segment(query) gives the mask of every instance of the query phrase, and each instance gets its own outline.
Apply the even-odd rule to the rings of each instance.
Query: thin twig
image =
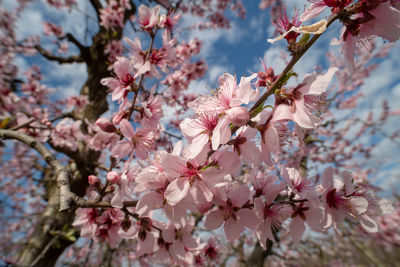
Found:
[[[38,263],[41,258],[43,258],[46,253],[57,239],[57,236],[54,236],[48,243],[41,252],[35,259],[30,266],[31,266],[31,267],[36,265],[36,263]]]
[[[128,117],[129,119],[131,115],[135,108],[135,105],[137,98],[138,95],[143,82],[144,76],[146,74],[142,74],[139,81],[137,88],[137,90],[135,90],[135,95],[133,99],[132,104],[129,110]],[[150,55],[154,42],[156,34],[158,30],[158,28],[156,25],[154,33],[151,33],[151,40],[150,45],[146,53],[146,54],[144,62],[145,64]]]
[[[66,210],[70,208],[70,201],[71,194],[70,190],[68,177],[68,173],[65,168],[45,146],[30,136],[26,135],[26,134],[10,130],[0,129],[0,139],[12,139],[17,140],[28,145],[37,151],[44,159],[55,172],[56,173],[55,177],[56,183],[60,191],[60,211]]]

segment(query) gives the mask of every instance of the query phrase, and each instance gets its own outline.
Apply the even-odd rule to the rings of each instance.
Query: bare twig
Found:
[[[16,131],[0,129],[0,139],[12,139],[17,140],[28,145],[37,151],[44,159],[49,165],[56,173],[55,179],[58,187],[60,191],[60,211],[66,210],[70,208],[70,198],[72,193],[70,191],[68,176],[68,173],[65,168],[45,146],[41,143],[37,141],[33,138],[23,133],[17,132]]]
[[[128,117],[129,119],[131,115],[135,108],[135,105],[139,91],[142,85],[144,77],[145,74],[142,74],[139,81],[137,88],[136,92],[135,90],[135,95],[133,99],[132,104],[129,110]],[[156,25],[154,33],[152,31],[151,36],[151,40],[150,45],[146,53],[146,54],[144,62],[145,64],[150,55],[154,42],[156,34],[158,30],[158,28]]]
[[[44,257],[45,254],[55,242],[57,240],[57,236],[54,236],[48,243],[41,252],[32,263],[30,266],[35,266],[37,262],[38,263],[40,259]]]
[[[52,61],[56,61],[61,64],[65,64],[79,62],[77,63],[84,62],[84,61],[82,57],[77,55],[66,57],[62,57],[56,56],[52,54],[46,50],[42,47],[38,45],[36,45],[35,48],[41,55],[47,59]]]

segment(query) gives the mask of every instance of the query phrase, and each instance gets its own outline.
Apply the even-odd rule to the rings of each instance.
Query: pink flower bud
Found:
[[[93,175],[89,175],[88,178],[88,180],[89,184],[93,186],[98,186],[96,185],[100,184],[100,180],[97,176]]]
[[[250,116],[248,111],[245,107],[237,106],[239,107],[234,107],[226,111],[227,116],[228,116],[232,123],[236,126],[241,126],[246,125],[246,123],[250,120]]]
[[[109,182],[115,184],[120,182],[120,177],[118,173],[114,171],[110,171],[112,172],[107,173],[106,177]]]
[[[115,126],[108,120],[104,118],[99,118],[96,122],[95,124],[100,128],[101,128],[102,131],[110,133],[115,132],[116,130]]]

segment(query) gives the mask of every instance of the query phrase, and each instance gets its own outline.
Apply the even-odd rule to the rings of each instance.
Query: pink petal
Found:
[[[279,104],[275,109],[274,115],[273,116],[272,121],[287,120],[293,120],[292,107],[286,104]]]
[[[333,76],[339,69],[336,67],[330,67],[327,72],[323,75],[311,74],[313,75],[306,76],[303,81],[303,82],[307,84],[301,88],[300,91],[304,94],[302,95],[312,94],[319,95],[323,93],[327,88]]]
[[[324,171],[321,178],[321,183],[324,189],[329,190],[333,188],[333,168],[331,167],[329,167],[324,170]]]
[[[184,261],[185,259],[185,249],[183,243],[179,240],[175,241],[170,247],[170,251],[172,256],[179,261]]]
[[[227,197],[231,200],[233,207],[236,207],[241,208],[245,203],[249,201],[249,198],[251,193],[249,187],[245,185],[240,185],[240,186],[233,190],[229,192]]]
[[[132,151],[133,147],[133,145],[131,141],[127,140],[123,140],[121,141],[120,141],[115,145],[111,151],[112,156],[118,158],[123,158],[127,156]]]
[[[194,158],[203,150],[204,146],[206,146],[209,140],[209,136],[206,134],[201,134],[199,135],[193,139],[190,145],[187,150],[187,156],[189,159],[193,159]]]
[[[316,126],[320,121],[320,119],[315,116],[305,108],[304,99],[300,99],[302,100],[296,100],[294,101],[295,105],[295,111],[293,114],[294,121],[300,126],[304,128],[315,128]]]
[[[135,132],[132,126],[129,122],[128,120],[124,119],[120,121],[120,130],[124,136],[128,139],[133,139],[135,136]]]
[[[348,33],[346,41],[344,41],[342,48],[343,48],[344,56],[346,65],[348,69],[352,72],[354,72],[355,68],[354,57],[354,52],[356,41],[355,37]]]
[[[242,158],[244,161],[245,162],[249,164],[253,163],[255,166],[259,166],[262,162],[263,160],[263,156],[258,148],[253,141],[248,141],[241,145],[240,144],[240,149]]]
[[[149,61],[148,61],[142,65],[137,71],[134,76],[134,78],[136,78],[149,72],[150,72],[151,68],[151,65]]]
[[[115,62],[113,67],[114,71],[117,75],[120,78],[124,77],[126,74],[130,72],[130,61],[127,59],[123,57],[117,57],[117,61]]]
[[[255,213],[258,218],[263,220],[264,218],[264,212],[265,204],[263,200],[259,197],[254,199],[254,209]]]
[[[263,222],[259,224],[256,234],[259,239],[261,247],[265,250],[266,250],[266,245],[267,239],[269,239],[274,242],[275,240],[272,233],[271,229],[270,222],[266,221],[268,222]]]
[[[342,175],[345,187],[345,191],[346,195],[350,195],[355,191],[354,189],[353,182],[352,184],[353,177],[350,172],[346,171],[345,170]]]
[[[234,176],[238,175],[240,173],[241,169],[241,163],[240,159],[237,155],[237,153],[225,150],[221,152],[221,153],[218,157],[218,165],[225,171]]]
[[[298,244],[300,241],[305,230],[305,225],[303,220],[298,216],[294,217],[296,218],[293,218],[290,224],[290,234],[291,238],[295,244]]]
[[[198,245],[196,241],[190,234],[189,232],[188,234],[184,235],[182,239],[183,245],[187,248],[191,249],[195,249]]]
[[[280,148],[279,139],[278,133],[274,127],[270,126],[265,132],[264,136],[265,144],[262,140],[261,143],[261,151],[264,158],[264,162],[268,165],[272,165],[271,153],[277,152]]]
[[[110,202],[113,207],[122,208],[123,206],[123,195],[120,188],[118,188],[118,189],[114,194],[114,195],[111,200]]]
[[[155,251],[157,247],[157,240],[152,232],[147,232],[146,239],[142,242],[138,242],[138,250],[137,252],[139,256],[147,254],[149,254]]]
[[[244,228],[242,224],[240,224],[238,220],[234,220],[233,218],[229,218],[225,223],[224,225],[224,229],[226,237],[229,241],[234,241],[239,238],[240,234],[243,232]]]
[[[251,85],[251,81],[257,77],[257,73],[254,73],[254,74],[248,77],[241,77],[241,80],[238,86],[238,94],[237,98],[240,99],[243,104],[248,104],[249,102],[254,100],[258,95],[258,89],[254,90],[252,86]]]
[[[365,229],[363,230],[365,230],[370,233],[374,233],[378,232],[379,229],[377,223],[371,218],[365,214],[363,214],[360,219],[361,226]]]
[[[171,225],[166,229],[162,230],[162,237],[165,241],[169,243],[173,243],[175,240],[175,234],[176,236],[175,228]]]
[[[179,177],[183,171],[184,172],[186,169],[186,162],[184,159],[177,155],[167,154],[162,154],[160,157],[160,164],[169,175],[173,177]]]
[[[141,197],[137,203],[135,212],[139,214],[141,216],[147,216],[151,210],[157,209],[162,207],[163,205],[163,199],[162,195],[156,192],[151,192]]]
[[[310,5],[300,17],[300,21],[302,21],[302,22],[310,20],[318,16],[325,8],[326,7],[324,3],[311,3]]]
[[[216,210],[214,211],[213,211],[208,214],[204,223],[204,225],[207,229],[212,230],[219,228],[222,225],[223,221],[223,215],[221,211],[220,210]]]
[[[307,211],[305,213],[306,221],[309,226],[314,230],[319,231],[321,230],[321,222],[323,214],[321,209],[319,207],[317,208],[311,208]]]
[[[164,196],[168,203],[169,204],[173,206],[177,204],[179,202],[187,195],[190,185],[188,180],[184,179],[180,179],[178,178],[170,183],[167,188],[164,194]]]
[[[219,121],[217,125],[214,129],[211,141],[212,141],[212,148],[213,150],[217,150],[220,144],[224,144],[228,142],[229,141],[231,136],[231,132],[228,126],[230,122],[226,115]]]
[[[368,201],[366,198],[359,196],[354,196],[350,198],[349,201],[351,204],[352,210],[356,212],[357,214],[361,214],[367,211],[368,205]]]
[[[236,214],[239,218],[239,222],[244,226],[252,230],[256,230],[256,229],[258,225],[261,221],[257,218],[253,210],[247,209],[240,209]]]
[[[221,170],[211,167],[202,172],[201,179],[211,188],[221,183],[227,182],[226,175],[226,173]]]
[[[205,129],[201,127],[197,119],[192,119],[186,118],[180,123],[180,127],[182,132],[185,136],[193,138],[201,134]]]

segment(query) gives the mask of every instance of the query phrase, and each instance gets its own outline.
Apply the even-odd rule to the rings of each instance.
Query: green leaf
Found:
[[[5,129],[9,122],[10,122],[11,118],[9,117],[7,118],[2,121],[1,121],[0,125],[0,129]]]
[[[305,46],[310,38],[310,34],[306,33],[304,34],[303,34],[299,42],[300,45]]]

